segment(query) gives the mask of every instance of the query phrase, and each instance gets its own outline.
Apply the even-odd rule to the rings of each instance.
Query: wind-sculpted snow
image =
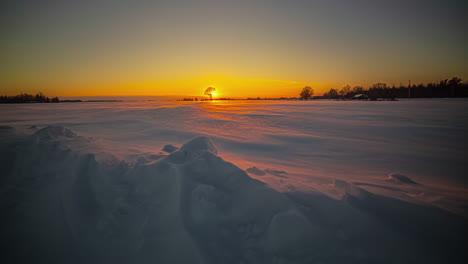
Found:
[[[171,153],[177,150],[178,148],[170,144],[168,144],[164,146],[162,150],[164,152]]]
[[[392,173],[388,175],[388,177],[387,181],[389,182],[405,184],[417,185],[419,184],[408,177],[404,175],[395,173]]]
[[[466,231],[466,219],[432,206],[410,203],[369,192],[352,183],[337,179],[332,183],[324,183],[322,191],[305,192],[301,191],[279,192],[265,183],[250,177],[245,171],[218,156],[216,147],[208,137],[202,136],[193,138],[171,154],[159,154],[151,160],[147,157],[136,163],[128,163],[102,150],[98,139],[83,137],[66,127],[52,126],[40,129],[30,136],[15,133],[6,128],[10,132],[0,140],[1,177],[0,208],[2,212],[0,238],[3,263],[418,263],[463,263],[467,244]],[[286,171],[256,169],[274,177],[288,175]]]

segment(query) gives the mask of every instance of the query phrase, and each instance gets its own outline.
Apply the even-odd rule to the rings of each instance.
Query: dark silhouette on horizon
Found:
[[[397,88],[395,85],[389,86],[385,83],[376,83],[367,89],[366,89],[361,86],[356,86],[352,88],[348,85],[347,85],[341,89],[332,89],[320,96],[315,98],[332,99],[350,99],[358,95],[365,95],[371,100],[375,100],[378,98],[386,99],[407,98],[443,98],[468,97],[468,83],[462,81],[462,78],[454,77],[451,79],[447,79],[443,80],[438,83],[417,84],[399,85]]]
[[[59,97],[54,97],[51,99],[41,93],[34,95],[29,94],[25,93],[21,93],[20,95],[12,96],[0,96],[0,103],[57,103],[61,101],[57,98]]]
[[[370,88],[365,88],[361,86],[352,87],[347,85],[340,89],[332,88],[327,92],[320,96],[314,96],[314,91],[311,87],[307,86],[302,89],[299,95],[301,100],[316,99],[340,99],[345,100],[350,99],[373,100],[395,100],[399,98],[459,98],[468,97],[468,82],[464,82],[461,78],[453,77],[454,78],[442,80],[438,83],[434,82],[417,84],[399,85],[397,88],[395,85],[389,86],[385,83],[380,82],[373,84]],[[61,100],[57,97],[50,98],[41,93],[35,95],[22,93],[14,96],[0,96],[0,104],[29,103],[46,103],[79,102],[120,102],[123,100]],[[224,98],[218,98],[215,100],[297,100],[297,97],[282,97],[278,98],[266,97],[249,97],[244,99]],[[216,90],[214,87],[209,87],[205,90],[204,94],[209,96],[209,99],[197,98],[186,98],[180,99],[177,101],[200,101],[213,100],[213,95]]]
[[[102,102],[122,102],[122,100],[112,100],[114,99],[109,100],[105,99],[91,100],[82,100],[78,99],[68,100],[61,100],[57,97],[50,98],[46,96],[41,93],[34,95],[29,94],[25,93],[21,93],[21,94],[13,96],[0,96],[0,104],[9,104],[32,103],[74,103],[87,102],[91,103]]]
[[[307,100],[313,96],[314,92],[312,88],[308,86],[307,86],[303,88],[300,94],[300,99],[303,100]]]
[[[205,93],[204,94],[209,96],[211,101],[213,100],[212,98],[213,94],[216,90],[216,88],[212,87],[208,87],[205,91]]]

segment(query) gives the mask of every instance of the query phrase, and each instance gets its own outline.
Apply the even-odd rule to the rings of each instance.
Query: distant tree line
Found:
[[[198,101],[198,98],[183,98],[181,99],[177,99],[177,101]]]
[[[46,96],[41,93],[34,95],[29,94],[25,93],[21,93],[23,94],[12,96],[0,96],[0,103],[56,103],[60,102],[59,98],[57,97],[50,98]]]
[[[320,97],[326,99],[342,99],[351,98],[357,95],[362,94],[371,99],[383,98],[384,99],[407,98],[407,97],[414,98],[434,98],[457,97],[468,97],[468,82],[463,82],[461,78],[454,77],[451,79],[446,79],[437,83],[398,85],[400,86],[389,86],[385,83],[377,83],[366,89],[361,86],[356,86],[352,88],[348,85],[340,89],[331,89]]]
[[[245,100],[293,100],[298,99],[295,97],[262,97],[264,98],[260,97],[249,97],[245,99]],[[236,99],[238,100],[244,100],[244,99]],[[231,99],[234,100],[235,100],[235,99]]]

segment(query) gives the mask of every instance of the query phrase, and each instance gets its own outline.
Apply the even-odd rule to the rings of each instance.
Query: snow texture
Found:
[[[389,182],[405,184],[417,185],[419,184],[408,177],[404,175],[395,173],[392,173],[388,175],[388,177],[387,181]]]
[[[266,174],[266,172],[265,171],[258,168],[254,166],[254,167],[247,168],[246,171],[247,172],[251,174],[257,175],[258,176],[262,176]]]
[[[168,144],[164,146],[162,150],[163,151],[169,153],[171,153],[177,150],[178,148],[170,144]]]
[[[240,104],[234,111],[215,104],[185,104],[155,109],[126,103],[122,108],[104,108],[98,117],[92,115],[96,112],[69,104],[57,116],[39,117],[34,113],[45,114],[65,105],[44,106],[36,105],[13,106],[15,111],[4,109],[0,125],[0,246],[4,263],[464,263],[468,244],[467,229],[465,183],[459,171],[466,163],[461,163],[464,145],[454,143],[465,129],[464,124],[450,123],[436,114],[447,108],[434,105],[437,111],[420,126],[433,126],[436,132],[424,132],[430,138],[451,129],[452,134],[440,139],[446,145],[427,144],[405,134],[398,134],[400,141],[385,129],[392,129],[376,119],[369,125],[366,120],[387,104],[375,105],[371,102],[355,102],[367,110],[354,113],[359,125],[346,123],[348,110],[354,107],[345,102],[323,105],[256,105],[259,109]],[[415,123],[402,121],[402,114],[383,114],[394,127]],[[168,155],[158,151],[170,141],[182,146]],[[321,117],[313,117],[316,124],[308,121],[309,115],[305,108],[323,112]],[[433,166],[433,175],[425,175],[421,165]],[[193,118],[205,125],[198,127],[185,118]],[[288,120],[280,116],[285,108],[291,112]],[[247,128],[246,123],[264,122],[259,126]],[[102,108],[103,104],[88,103],[87,107]],[[451,158],[442,163],[432,162],[444,159],[439,152]],[[189,122],[192,129],[183,128],[181,120]],[[164,120],[165,127],[159,127],[153,120]],[[83,118],[76,122],[66,121],[78,116]],[[367,139],[359,133],[368,130]],[[464,115],[462,111],[453,111],[454,115]],[[206,119],[204,110],[212,115]],[[136,115],[144,118],[134,122]],[[448,152],[445,145],[455,148]],[[404,163],[409,156],[413,162]],[[328,131],[320,131],[324,124]],[[404,166],[393,166],[403,161]],[[412,145],[405,149],[404,142]],[[385,136],[393,140],[386,143]],[[435,154],[429,150],[441,150]]]

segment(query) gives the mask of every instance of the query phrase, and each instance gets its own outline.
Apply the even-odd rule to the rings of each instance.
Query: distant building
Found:
[[[353,96],[352,99],[357,100],[367,100],[369,97],[367,95],[363,94],[357,94]]]

